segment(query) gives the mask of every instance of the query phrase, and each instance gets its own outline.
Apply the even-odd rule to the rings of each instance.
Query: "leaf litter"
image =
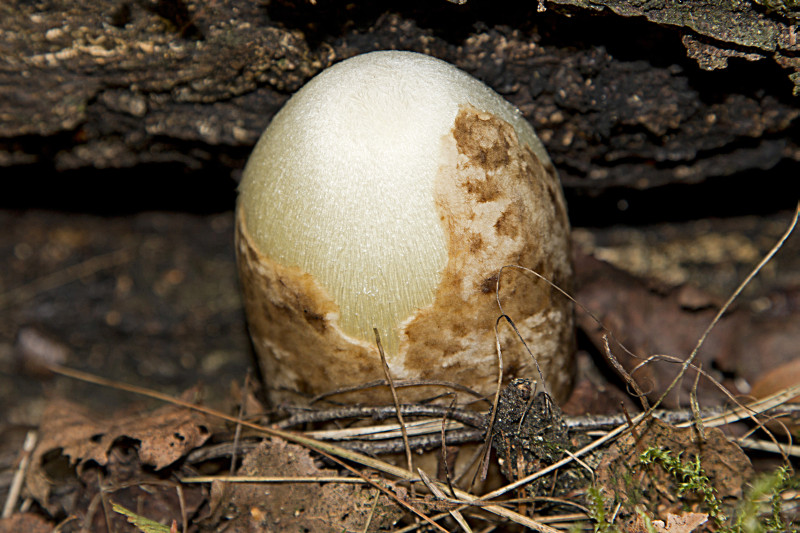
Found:
[[[115,503],[137,515],[186,531],[355,531],[410,531],[427,528],[434,518],[448,528],[466,529],[487,520],[511,521],[537,531],[556,532],[547,522],[576,520],[589,528],[588,516],[596,518],[585,495],[591,479],[602,489],[602,513],[608,513],[616,530],[669,532],[712,531],[716,528],[699,496],[684,489],[675,474],[657,464],[642,464],[642,453],[650,449],[664,450],[685,461],[696,461],[728,517],[754,474],[746,454],[717,428],[704,428],[698,420],[683,430],[643,415],[628,416],[628,422],[596,441],[576,439],[561,426],[559,409],[531,390],[510,403],[507,395],[497,407],[494,460],[505,463],[504,472],[512,483],[480,496],[423,475],[425,483],[408,484],[419,476],[392,464],[290,432],[246,422],[239,424],[248,432],[233,446],[229,433],[238,419],[192,404],[193,390],[173,404],[148,414],[116,414],[102,418],[62,399],[51,402],[39,430],[39,443],[31,459],[21,511],[0,521],[0,531],[14,531],[24,523],[37,532],[42,516],[27,511],[38,505],[59,531],[136,531],[111,509]],[[554,492],[559,477],[568,477],[570,469],[586,471],[584,486],[576,483]],[[270,481],[238,483],[225,481],[220,475],[231,469],[241,477],[269,476]],[[535,487],[531,482],[542,477],[547,481],[500,506],[497,498],[521,488]],[[701,307],[702,298],[684,296],[675,300]],[[355,483],[336,480],[348,471],[358,474]],[[201,479],[205,473],[217,477],[212,483],[179,482]],[[536,439],[553,444],[537,450],[530,444]],[[419,524],[409,519],[409,509],[424,519]],[[658,386],[655,398],[670,390]],[[408,489],[413,486],[424,494],[417,497]],[[664,380],[657,369],[648,376]],[[626,369],[637,379],[635,364]],[[165,400],[164,396],[154,392],[145,395]],[[450,516],[461,516],[460,522],[448,522]],[[661,369],[651,361],[643,368]],[[684,393],[697,390],[694,383]],[[609,319],[612,331],[617,320]]]

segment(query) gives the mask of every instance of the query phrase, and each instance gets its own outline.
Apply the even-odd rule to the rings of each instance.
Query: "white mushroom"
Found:
[[[380,332],[393,379],[446,380],[492,395],[497,375],[494,325],[499,313],[495,297],[496,278],[502,265],[517,264],[531,268],[568,290],[571,283],[568,218],[558,178],[544,147],[516,108],[482,83],[444,61],[411,52],[372,52],[343,61],[316,76],[284,105],[261,137],[246,166],[240,188],[237,218],[237,249],[250,331],[274,401],[296,392],[307,395],[384,379],[373,328]],[[571,387],[573,363],[573,321],[571,304],[544,283],[515,270],[505,270],[501,282],[502,303],[536,357],[556,399],[563,400]],[[500,329],[506,379],[537,375],[533,360],[508,327]],[[406,400],[434,394],[424,387],[402,391]],[[344,398],[350,401],[375,400],[375,388]]]

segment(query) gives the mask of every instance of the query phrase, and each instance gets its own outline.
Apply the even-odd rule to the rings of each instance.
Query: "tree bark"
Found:
[[[484,81],[517,105],[533,124],[553,158],[569,195],[597,194],[617,188],[645,190],[670,184],[698,183],[725,175],[738,187],[751,181],[753,173],[775,168],[784,177],[798,174],[800,155],[796,123],[798,68],[795,10],[775,2],[641,2],[562,0],[487,5],[471,0],[462,5],[446,2],[397,2],[387,5],[286,1],[275,2],[154,0],[77,2],[65,0],[38,3],[12,0],[0,8],[0,163],[13,176],[25,176],[33,165],[39,175],[52,175],[52,171],[153,168],[167,177],[156,182],[139,176],[143,188],[169,194],[202,176],[213,191],[230,190],[254,143],[282,103],[317,72],[344,58],[378,49],[408,49],[444,58]],[[5,205],[25,206],[48,191],[16,183],[15,195],[5,195]],[[222,210],[231,202],[232,194],[201,196],[202,209]],[[61,181],[53,187],[54,203],[79,195]],[[793,191],[784,179],[772,182],[781,208],[789,206],[784,193]]]

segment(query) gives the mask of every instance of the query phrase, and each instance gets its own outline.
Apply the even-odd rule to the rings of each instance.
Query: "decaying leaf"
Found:
[[[764,398],[780,391],[786,388],[800,384],[800,359],[794,359],[762,374],[754,383],[751,390],[751,395],[757,399]],[[800,418],[797,415],[793,416],[788,416],[779,418],[773,423],[768,423],[767,426],[774,431],[780,432],[782,428],[781,424],[787,428],[793,435],[800,435]],[[789,401],[795,403],[800,403],[800,395]]]
[[[395,503],[370,485],[333,483],[232,483],[224,486],[216,481],[211,493],[218,509],[228,509],[224,514],[234,517],[229,525],[230,530],[283,532],[310,531],[363,531],[369,519],[369,532],[392,526],[403,515]],[[279,476],[286,477],[337,476],[337,471],[318,468],[307,449],[276,438],[264,441],[244,458],[239,475],[250,476]],[[404,498],[405,489],[382,480],[382,484]]]
[[[717,428],[706,428],[704,441],[693,428],[676,428],[654,419],[636,427],[636,434],[628,434],[612,445],[604,455],[596,471],[596,486],[603,487],[609,495],[608,504],[623,503],[619,513],[620,518],[635,520],[635,511],[631,506],[631,501],[643,504],[645,509],[658,511],[662,515],[667,512],[678,513],[688,505],[690,510],[698,512],[706,510],[699,494],[688,492],[679,496],[679,489],[673,476],[659,465],[642,465],[639,458],[646,449],[668,450],[672,456],[688,461],[698,457],[724,513],[730,513],[732,505],[739,501],[743,495],[743,489],[753,474],[752,466],[743,451]],[[670,527],[669,517],[666,527]]]
[[[651,518],[651,513],[648,513],[641,505],[637,507],[637,513],[625,524],[624,529],[625,533],[651,533],[654,531],[657,533],[692,533],[698,527],[708,521],[708,515],[705,513],[688,512],[677,515],[668,512],[666,524],[663,520],[655,520]]]
[[[675,287],[655,279],[633,275],[594,257],[578,253],[575,263],[578,282],[577,299],[593,313],[635,357],[628,354],[611,338],[610,347],[613,355],[652,399],[660,398],[682,367],[668,357],[682,361],[690,354],[722,303],[708,291],[686,284]],[[800,323],[795,305],[774,303],[768,304],[776,309],[769,313],[755,314],[743,306],[728,311],[716,325],[697,354],[694,363],[707,371],[718,369],[753,383],[764,371],[796,360],[796,347],[800,338]],[[665,399],[663,406],[669,408],[684,408],[694,387],[696,371],[690,369],[679,386],[673,389]],[[586,314],[580,312],[577,316],[579,325],[599,351],[604,351],[605,336],[609,333]],[[697,396],[702,405],[716,405],[726,400],[715,384],[703,376],[697,384]],[[725,386],[736,394],[735,382],[724,382]],[[665,356],[646,362],[650,356]],[[792,299],[775,294],[775,298]],[[721,379],[719,372],[713,375]]]
[[[800,359],[795,359],[763,373],[754,383],[751,390],[751,395],[756,398],[764,398],[781,390],[795,385],[800,384]],[[796,402],[800,402],[800,395],[790,401]]]
[[[126,439],[136,448],[140,462],[159,470],[173,463],[191,450],[203,444],[210,437],[209,422],[205,415],[174,406],[167,406],[153,412],[106,419],[80,406],[64,400],[54,400],[46,407],[39,430],[39,443],[32,456],[31,468],[26,480],[26,487],[30,495],[47,507],[52,483],[52,463],[59,457],[67,458],[68,466],[77,466],[79,470],[88,464],[108,465],[114,445]]]
[[[680,370],[680,365],[665,361],[652,361],[644,365],[643,361],[651,355],[667,355],[683,359],[689,354],[716,312],[715,308],[707,307],[696,290],[691,296],[686,291],[676,290],[670,292],[654,291],[647,280],[633,276],[597,259],[587,256],[577,256],[576,271],[582,280],[578,290],[578,300],[589,308],[627,349],[637,356],[633,358],[612,340],[610,347],[613,355],[652,399],[659,398]],[[710,368],[715,357],[730,348],[724,340],[733,337],[732,331],[736,326],[729,316],[716,325],[715,335],[709,337],[695,362],[705,368]],[[607,332],[588,315],[579,312],[577,318],[580,326],[599,350],[603,351]],[[676,408],[687,404],[694,382],[695,372],[690,372],[687,378],[666,397],[664,407]],[[720,392],[707,380],[701,379],[696,391],[701,402],[711,404],[719,401]],[[687,299],[698,308],[685,309]]]
[[[708,517],[707,513],[686,513],[679,515],[668,513],[666,525],[660,520],[653,521],[653,525],[659,533],[690,533],[707,521]]]

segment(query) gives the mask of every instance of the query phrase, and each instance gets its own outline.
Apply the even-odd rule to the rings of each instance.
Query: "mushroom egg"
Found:
[[[434,383],[400,390],[402,400],[411,401],[453,390],[441,382],[464,386],[488,397],[495,393],[498,371],[495,323],[500,314],[496,297],[497,277],[503,265],[519,265],[532,269],[567,291],[572,282],[567,211],[557,174],[540,140],[518,110],[483,83],[446,62],[417,53],[386,51],[355,56],[322,71],[286,102],[260,138],[246,166],[239,190],[236,227],[238,264],[251,336],[272,401],[294,401],[337,389],[349,389],[385,378],[373,328],[379,331],[393,380]],[[498,328],[505,380],[520,377],[538,378],[534,356],[555,399],[563,401],[571,388],[573,373],[573,310],[570,302],[544,282],[517,269],[505,269],[499,289],[504,312],[514,321],[531,354],[509,326]],[[348,402],[384,402],[388,397],[383,388],[353,390],[336,398]]]

